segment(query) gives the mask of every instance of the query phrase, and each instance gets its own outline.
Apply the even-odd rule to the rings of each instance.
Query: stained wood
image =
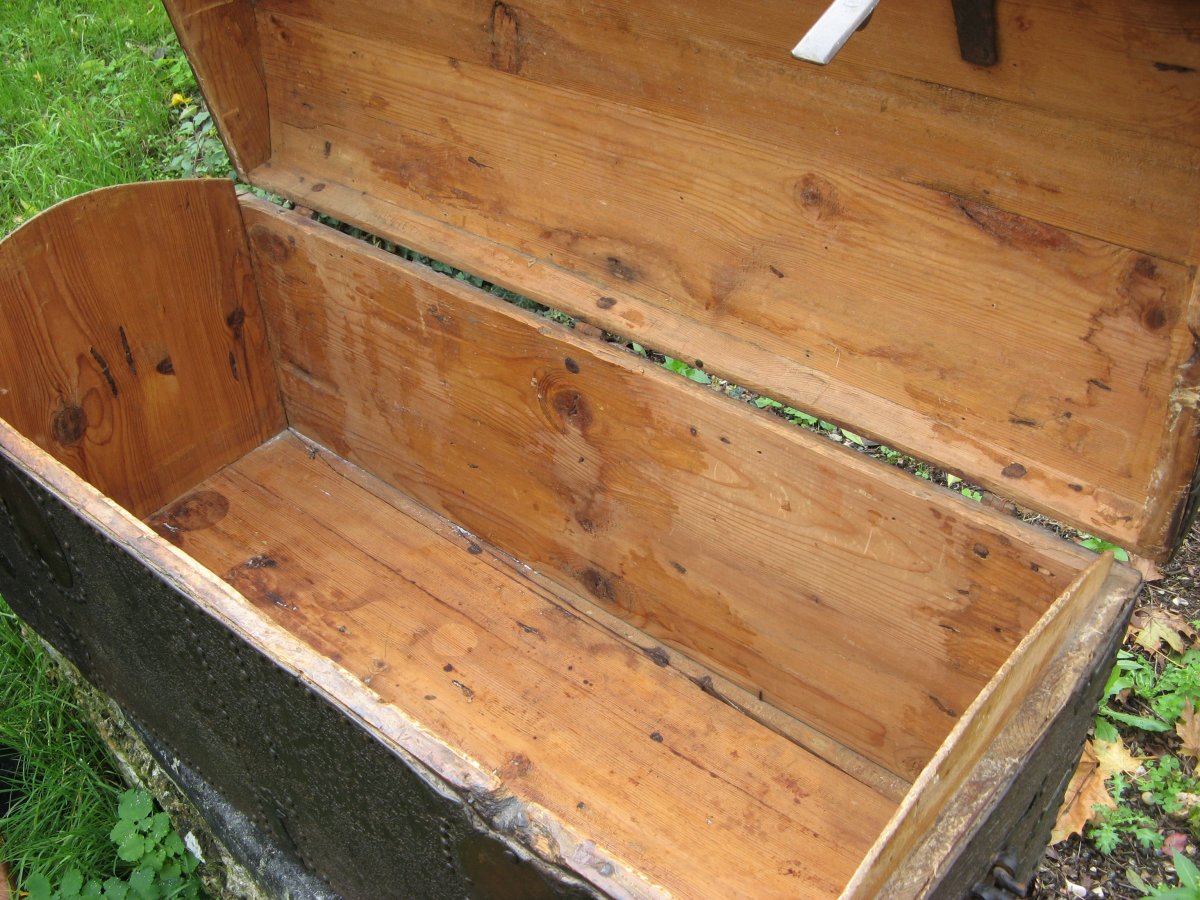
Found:
[[[949,801],[937,825],[891,879],[897,893],[929,891],[930,900],[957,900],[978,881],[992,877],[997,859],[1007,864],[1016,883],[1030,883],[1047,844],[1077,757],[1094,720],[1094,711],[1111,672],[1111,663],[1122,642],[1138,585],[1132,572],[1114,567],[1099,604],[1094,607],[1092,618],[1068,638],[1037,686],[1027,695],[1023,705],[989,749],[984,762],[964,784],[960,793]]]
[[[724,133],[654,117],[561,88],[514,80],[503,71],[324,29],[300,18],[274,15],[262,41],[271,83],[276,161],[254,174],[258,181],[436,255],[445,246],[469,268],[519,291],[537,294],[538,276],[512,257],[552,264],[591,282],[545,296],[547,302],[690,360],[962,472],[1007,496],[1152,555],[1161,555],[1177,536],[1168,526],[1189,475],[1173,468],[1162,481],[1161,463],[1175,443],[1194,461],[1193,404],[1172,404],[1191,390],[1190,269],[937,192],[851,173],[808,169],[810,163]],[[390,228],[388,210],[365,194],[410,207],[441,227],[432,244],[419,228]],[[737,214],[753,196],[753,215]]]
[[[269,122],[265,81],[252,0],[171,0],[164,4],[209,106],[218,112],[219,133],[237,171],[243,175],[269,158],[271,154]]]
[[[382,883],[420,892],[432,883],[466,893],[499,880],[522,895],[578,900],[598,892],[615,897],[658,898],[663,894],[627,866],[535,805],[522,803],[505,790],[500,771],[487,771],[436,738],[354,676],[272,622],[223,581],[0,421],[0,521],[0,587],[13,608],[138,720],[171,746],[174,757],[216,787],[241,813],[269,831],[278,851],[313,870],[341,896],[374,900]],[[13,499],[24,496],[28,522],[69,548],[74,582],[49,578],[35,548],[24,544]],[[201,801],[209,818],[223,814],[206,799]],[[261,859],[242,855],[243,864],[258,870]],[[546,874],[550,887],[529,875]]]
[[[897,895],[886,886],[905,867],[916,848],[934,832],[937,821],[985,759],[997,737],[1030,695],[1042,687],[1052,660],[1084,626],[1095,627],[1098,612],[1113,599],[1104,589],[1112,568],[1112,554],[1105,554],[1089,566],[1056,601],[1043,619],[1033,628],[972,704],[913,787],[845,891],[850,899]],[[1038,737],[1057,709],[1043,709],[1043,723],[1033,726],[1031,737]],[[1122,595],[1129,596],[1138,579],[1127,571],[1120,578],[1125,583]],[[1120,630],[1104,618],[1100,634],[1106,637]]]
[[[973,504],[674,376],[628,353],[585,339],[470,288],[289,213],[247,201],[245,213],[291,425],[537,569],[592,597],[606,609],[705,662],[900,776],[915,775],[994,671],[1081,564],[1084,554]],[[890,627],[878,629],[882,609]]]
[[[1174,545],[1197,453],[1189,296],[1200,223],[1200,154],[1194,136],[1200,82],[1187,78],[1196,47],[1184,39],[1197,13],[1179,2],[1127,6],[1108,0],[1086,12],[1058,2],[1007,4],[1000,14],[1007,63],[983,74],[955,59],[953,15],[928,4],[901,4],[850,46],[850,61],[818,73],[775,52],[795,17],[820,11],[820,4],[631,4],[615,0],[585,12],[557,4],[416,4],[400,15],[378,0],[267,0],[256,5],[260,46],[238,37],[233,57],[259,54],[270,100],[271,157],[253,172],[260,184],[579,315],[962,473],[1006,497],[1158,558]]]
[[[683,677],[566,609],[468,540],[451,541],[406,516],[402,497],[393,505],[360,488],[298,438],[286,434],[225,469],[179,502],[190,511],[205,497],[220,496],[225,513],[206,527],[180,533],[168,527],[177,513],[171,507],[151,520],[163,534],[228,581],[270,618],[371,687],[383,703],[394,704],[482,770],[499,773],[507,795],[547,811],[568,828],[587,834],[597,852],[635,868],[647,881],[678,896],[721,895],[835,896],[895,805],[699,690]]]
[[[1121,48],[1132,42],[1161,43],[1171,15],[1157,14],[1160,32],[1112,8],[1092,15],[1006,4],[1007,64],[983,75],[960,61],[952,9],[934,4],[892,4],[849,44],[835,66],[821,70],[789,58],[789,48],[828,3],[636,3],[617,0],[583,8],[541,1],[503,6],[508,31],[493,24],[492,2],[414,3],[406,16],[396,16],[385,0],[271,0],[259,6],[270,90],[297,88],[302,93],[329,83],[320,77],[292,81],[269,62],[274,32],[300,17],[319,25],[339,44],[350,35],[383,41],[392,60],[400,50],[433,53],[441,62],[490,66],[508,78],[561,87],[652,116],[665,127],[687,122],[775,149],[781,168],[814,172],[836,183],[843,173],[922,185],[1165,258],[1194,260],[1200,215],[1196,211],[1200,88],[1177,72],[1157,70],[1150,60],[1125,60]],[[424,114],[424,132],[441,134],[443,117],[459,130],[466,122],[451,109]],[[1148,134],[1103,117],[1144,117],[1153,123]],[[1180,41],[1182,53],[1168,54],[1200,69],[1195,46]],[[778,188],[762,184],[739,205],[749,208]],[[1065,81],[1078,93],[1065,110],[1059,103]],[[281,53],[305,57],[308,51],[286,40]],[[542,119],[535,105],[526,102],[521,114]],[[1196,14],[1176,8],[1175,16],[1196,23]],[[391,118],[387,108],[368,108],[378,118]],[[1159,109],[1158,117],[1146,117],[1147,104]],[[437,27],[411,27],[413,22],[437,23]],[[1022,20],[1038,27],[1018,32]],[[1113,35],[1113,17],[1124,30]]]
[[[126,186],[95,191],[54,207],[23,226],[0,245],[0,305],[5,325],[0,331],[0,416],[136,515],[146,515],[193,484],[254,447],[283,427],[282,408],[262,325],[244,232],[232,186],[219,181],[185,181]]]
[[[806,723],[780,710],[758,693],[747,690],[721,674],[684,654],[670,650],[639,629],[605,609],[602,605],[534,570],[517,559],[489,545],[489,552],[516,568],[532,583],[559,598],[575,612],[639,648],[659,665],[669,665],[706,694],[738,711],[819,757],[882,796],[898,804],[911,789],[911,781],[898,776]],[[342,476],[389,503],[399,503],[403,495],[357,466],[329,452],[323,459]],[[444,530],[445,519],[409,500],[404,506],[406,513],[428,527]],[[455,532],[464,546],[477,539],[460,529]]]

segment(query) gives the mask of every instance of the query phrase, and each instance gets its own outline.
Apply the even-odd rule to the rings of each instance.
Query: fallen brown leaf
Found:
[[[1182,653],[1196,634],[1194,630],[1181,615],[1159,608],[1142,608],[1135,611],[1131,619],[1130,632],[1134,637],[1135,642],[1149,652],[1158,652],[1164,643],[1177,653]]]
[[[1101,765],[1090,740],[1085,746],[1080,762],[1067,788],[1051,838],[1051,843],[1057,843],[1074,834],[1082,834],[1082,830],[1094,817],[1094,807],[1098,805],[1114,809],[1117,805],[1105,786],[1105,778],[1101,773]]]
[[[1151,757],[1139,757],[1132,755],[1119,735],[1115,742],[1094,741],[1091,745],[1098,764],[1100,778],[1102,782],[1118,772],[1130,774],[1136,773],[1144,761]]]
[[[1175,852],[1184,853],[1189,840],[1189,836],[1181,832],[1174,832],[1165,837],[1160,851],[1165,856],[1169,856]]]
[[[1150,582],[1158,581],[1163,579],[1164,575],[1153,560],[1130,553],[1129,556],[1129,564],[1139,572],[1145,581]]]
[[[1185,706],[1175,727],[1176,731],[1182,742],[1181,753],[1188,755],[1200,762],[1200,719],[1190,699]]]

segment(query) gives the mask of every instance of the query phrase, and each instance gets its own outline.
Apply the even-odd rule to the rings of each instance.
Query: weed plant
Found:
[[[24,640],[16,615],[0,600],[0,748],[14,751],[19,760],[13,782],[13,805],[0,821],[0,834],[5,838],[0,855],[12,867],[19,885],[35,870],[56,881],[72,866],[84,871],[110,871],[115,863],[115,849],[107,839],[116,802],[118,780],[104,746],[82,722],[74,702],[72,686],[62,679],[38,644]]]

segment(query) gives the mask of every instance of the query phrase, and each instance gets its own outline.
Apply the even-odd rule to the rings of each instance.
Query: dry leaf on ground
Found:
[[[1160,581],[1164,578],[1164,574],[1158,567],[1153,560],[1130,553],[1129,556],[1129,564],[1139,572],[1145,581],[1150,582]]]
[[[1165,837],[1160,851],[1166,856],[1170,856],[1173,852],[1185,853],[1189,840],[1189,836],[1181,832],[1174,832]]]
[[[1113,742],[1106,742],[1097,740],[1091,743],[1092,750],[1097,760],[1100,778],[1102,782],[1118,772],[1129,774],[1136,773],[1144,761],[1151,757],[1139,757],[1132,755],[1118,734],[1117,740]]]
[[[1074,834],[1082,834],[1082,830],[1094,816],[1094,807],[1098,805],[1113,808],[1117,805],[1105,786],[1105,778],[1101,770],[1101,764],[1090,740],[1085,746],[1080,762],[1068,786],[1051,838],[1051,843],[1055,844]]]
[[[1130,631],[1136,643],[1149,652],[1158,652],[1164,642],[1177,653],[1183,653],[1196,634],[1185,618],[1180,615],[1161,608],[1143,608],[1135,611],[1131,620]]]
[[[1200,761],[1200,719],[1190,699],[1185,706],[1175,727],[1176,731],[1182,742],[1180,752]]]

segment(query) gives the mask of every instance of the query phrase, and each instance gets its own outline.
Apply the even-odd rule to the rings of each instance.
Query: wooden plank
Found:
[[[418,0],[400,17],[382,0],[272,0],[259,6],[264,37],[299,16],[331,32],[383,41],[389,49],[433,53],[442,60],[490,66],[508,76],[497,90],[508,90],[514,76],[634,108],[669,124],[679,120],[766,146],[835,182],[845,172],[926,186],[1164,258],[1195,262],[1200,161],[1200,80],[1124,58],[1120,47],[1144,28],[1127,20],[1114,38],[1094,34],[1112,27],[1103,17],[1006,7],[1006,16],[1037,23],[1031,57],[1028,33],[1013,34],[1006,45],[1016,58],[978,78],[959,59],[952,13],[936,4],[891,4],[830,68],[823,70],[787,58],[788,45],[819,12],[822,4],[704,3],[639,4],[617,0],[586,8],[538,1],[505,8],[523,50],[506,69],[493,61],[503,32],[491,27],[493,3],[473,0],[449,4]],[[1157,107],[1151,134],[1102,118],[1123,105],[1135,117]],[[1055,106],[1065,80],[1080,92],[1069,110]],[[436,134],[442,115],[459,121],[443,109],[427,116],[423,131]],[[909,55],[905,61],[904,75],[890,75],[893,57]],[[871,46],[870,64],[845,60],[863,52],[861,43]],[[945,37],[944,61],[928,40]],[[437,22],[437,27],[411,28],[412,21]],[[303,45],[289,45],[287,52],[304,56]]]
[[[626,352],[582,338],[474,290],[294,215],[247,199],[244,208],[292,425],[537,569],[596,599],[604,608],[702,661],[900,776],[913,776],[928,760],[953,723],[1086,556],[964,500],[671,375]],[[881,607],[895,625],[884,634],[876,627]]]
[[[428,731],[486,771],[499,773],[504,790],[590,838],[598,851],[639,871],[647,884],[677,896],[764,894],[801,897],[836,895],[894,804],[702,692],[680,675],[570,612],[469,541],[450,542],[346,478],[301,440],[286,434],[222,471],[180,502],[190,509],[197,495],[218,494],[228,500],[228,512],[211,526],[181,534],[171,530],[172,508],[150,520],[183,549],[225,578],[265,614],[370,686],[383,702],[398,705]]]
[[[0,245],[0,302],[6,326],[0,330],[0,416],[30,436],[38,445],[139,515],[144,515],[281,429],[283,413],[263,327],[239,208],[230,182],[185,181],[135,185],[99,190],[56,206],[29,222]]]
[[[898,804],[911,788],[911,782],[892,773],[811,726],[774,706],[757,692],[749,691],[712,669],[686,655],[669,650],[643,631],[605,609],[600,603],[570,589],[488,544],[488,552],[505,560],[533,584],[565,602],[577,613],[639,648],[660,665],[669,665],[705,693],[721,701],[827,762],[884,797]],[[430,528],[444,530],[446,520],[400,494],[396,489],[333,453],[326,453],[324,460],[343,477],[388,503],[402,507],[406,514]],[[481,539],[455,527],[454,533],[464,547]]]
[[[1137,574],[1123,567],[1114,567],[1090,619],[1068,637],[1043,677],[988,750],[985,765],[978,766],[957,796],[950,799],[935,828],[915,849],[891,881],[897,893],[929,894],[929,900],[958,900],[979,880],[994,876],[997,860],[1006,865],[1016,883],[1029,883],[1041,861],[1077,757],[1094,720],[1094,712],[1109,677],[1113,659],[1122,642],[1138,586]]]
[[[803,174],[756,145],[602,104],[565,90],[515,82],[504,73],[325,32],[299,20],[275,16],[275,37],[263,37],[269,70],[282,74],[274,110],[278,165],[254,174],[263,183],[378,231],[389,219],[372,196],[397,202],[449,227],[466,247],[473,232],[500,245],[455,250],[447,227],[440,242],[481,274],[530,294],[538,275],[511,264],[507,280],[494,259],[504,247],[577,273],[599,290],[562,291],[546,301],[714,369],[971,475],[996,491],[1153,555],[1162,555],[1170,536],[1155,528],[1175,489],[1151,490],[1152,475],[1173,441],[1189,441],[1194,408],[1174,415],[1171,393],[1194,388],[1182,366],[1192,356],[1190,270],[938,193],[849,174],[837,183],[812,171]],[[603,297],[634,300],[633,307],[596,309]],[[747,196],[756,198],[753,215],[737,216]]]
[[[225,147],[239,174],[244,175],[271,157],[267,97],[253,4],[253,0],[162,0],[216,122]]]
[[[563,827],[542,809],[503,792],[500,778],[439,741],[354,676],[273,623],[224,582],[0,421],[0,557],[0,589],[16,611],[170,748],[180,762],[209,781],[238,811],[265,829],[278,851],[317,873],[340,897],[375,900],[382,884],[418,893],[432,883],[463,895],[498,883],[528,897],[582,900],[599,892],[612,897],[660,898],[662,893],[586,838]],[[68,580],[47,579],[43,561],[18,537],[27,524],[70,549]]]
[[[1098,612],[1112,597],[1103,590],[1114,560],[1107,553],[1087,568],[1051,607],[971,705],[917,781],[847,887],[844,898],[874,898],[882,896],[924,896],[923,890],[898,894],[889,888],[892,879],[903,871],[914,851],[928,836],[937,832],[936,824],[975,771],[985,762],[994,742],[1031,693],[1040,688],[1053,659],[1084,626],[1099,626],[1105,637],[1119,629],[1111,627],[1109,619],[1099,619]],[[1033,730],[1037,737],[1058,710],[1043,709],[1041,726]],[[1127,583],[1137,584],[1137,577],[1121,579],[1126,584],[1125,597],[1132,593]]]

